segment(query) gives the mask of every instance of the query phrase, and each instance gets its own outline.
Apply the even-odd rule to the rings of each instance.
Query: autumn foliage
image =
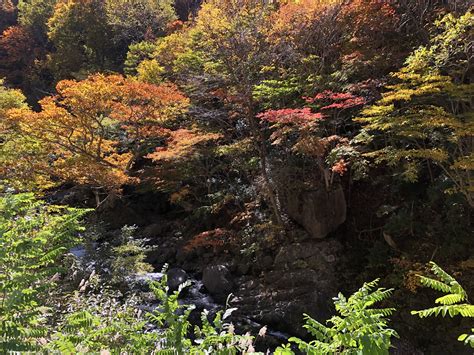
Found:
[[[62,81],[57,86],[57,95],[40,100],[41,109],[38,113],[27,108],[10,110],[9,116],[20,122],[21,134],[33,138],[42,144],[44,148],[50,152],[50,175],[61,181],[67,181],[90,185],[108,191],[119,191],[123,184],[137,182],[136,178],[129,175],[133,163],[139,158],[149,139],[158,139],[166,133],[165,125],[186,111],[188,99],[179,92],[175,86],[168,84],[157,86],[140,83],[126,79],[119,75],[94,75],[83,81]]]
[[[222,228],[216,228],[216,229],[200,233],[195,236],[185,245],[184,249],[187,253],[200,248],[211,249],[215,252],[220,251],[227,245],[231,242],[232,234],[230,231]]]
[[[291,109],[269,110],[262,113],[257,116],[259,118],[264,121],[272,123],[291,124],[309,124],[323,118],[323,115],[320,113],[312,113],[310,108],[304,108],[302,109]]]
[[[472,209],[474,205],[474,69],[472,0],[0,0],[0,196],[30,191],[51,201],[97,208],[91,220],[103,222],[107,231],[97,241],[98,250],[122,268],[144,261],[148,243],[159,243],[164,251],[152,261],[177,263],[195,276],[207,265],[226,264],[236,283],[246,282],[236,300],[249,296],[260,307],[252,315],[256,323],[270,321],[274,327],[301,305],[325,311],[318,293],[334,292],[332,281],[345,281],[376,271],[395,285],[401,286],[401,269],[410,269],[418,260],[451,259],[455,265],[472,262]],[[115,328],[99,328],[99,332],[112,348],[99,343],[98,338],[73,334],[64,352],[129,352],[116,346]],[[41,309],[41,320],[54,334],[26,334],[36,345],[53,344],[69,332],[68,320]],[[454,347],[439,347],[438,334],[427,327],[425,339],[399,343],[415,347],[405,353],[464,353]],[[323,327],[323,343],[298,342],[303,353],[346,353],[355,340],[343,333],[350,346],[325,347],[334,329]],[[161,322],[189,316],[179,311],[178,296],[159,291],[161,300],[175,302],[169,319],[160,316],[160,306],[154,314]],[[202,316],[203,332],[213,332],[212,340],[224,330],[234,333],[233,326],[220,327],[231,310],[211,324]],[[115,239],[115,231],[123,224],[134,224],[147,240],[134,241],[132,230]],[[142,324],[124,330],[139,343]],[[335,275],[336,265],[351,265],[351,272]],[[405,265],[385,261],[394,255],[404,256]],[[220,342],[211,342],[205,352],[221,351]],[[133,280],[132,273],[123,273],[120,283]],[[403,335],[417,327],[405,321]],[[273,341],[261,341],[259,334],[256,351]],[[181,336],[187,322],[175,322]],[[161,331],[141,334],[146,337],[161,337]],[[96,323],[85,317],[86,327],[97,328]],[[294,349],[289,346],[278,351],[289,355]],[[46,345],[43,352],[64,350]],[[0,333],[0,344],[11,341]],[[97,325],[104,314],[97,309]],[[233,343],[239,328],[228,340]],[[308,277],[311,284],[299,286]],[[99,279],[108,280],[108,271]],[[84,327],[82,320],[73,326]]]
[[[0,3],[0,32],[3,32],[6,28],[11,26],[15,24],[15,22],[17,15],[17,10],[15,6],[11,0],[2,0]]]
[[[203,145],[208,142],[218,140],[221,136],[220,134],[212,133],[205,133],[184,129],[180,129],[173,131],[169,131],[166,140],[166,146],[156,148],[155,152],[149,154],[147,157],[156,162],[174,162],[188,158],[192,156],[196,153],[196,147],[199,145]]]
[[[323,111],[330,110],[344,110],[353,108],[361,106],[365,104],[366,102],[365,98],[348,93],[336,93],[327,89],[326,91],[317,94],[313,97],[306,97],[304,98],[306,102],[311,104],[316,103],[320,104],[319,110]]]
[[[6,77],[9,82],[20,84],[24,80],[25,72],[28,71],[34,60],[37,49],[34,39],[26,27],[18,26],[13,26],[4,30],[0,37],[0,77]]]

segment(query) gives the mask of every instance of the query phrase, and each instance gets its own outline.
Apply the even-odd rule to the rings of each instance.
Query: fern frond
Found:
[[[394,289],[385,289],[381,288],[364,297],[365,305],[365,307],[368,307],[378,302],[380,302],[388,298],[392,295]]]
[[[441,314],[444,318],[447,314],[451,317],[458,315],[465,317],[474,317],[474,305],[466,304],[461,304],[459,305],[446,305],[440,306],[418,311],[412,311],[411,314],[413,315],[417,315],[421,318],[425,318],[431,316],[437,316]]]
[[[309,355],[322,355],[334,353],[333,347],[329,344],[315,340],[314,340],[309,343],[295,337],[293,337],[288,340],[298,346],[299,350]]]
[[[325,326],[309,316],[310,315],[304,314],[306,324],[305,322],[304,328],[312,335],[318,340],[322,341],[326,341],[331,334],[331,329]]]
[[[464,344],[468,345],[472,348],[474,348],[474,333],[474,329],[471,329],[471,331],[473,334],[463,334],[458,337],[458,340],[464,342]]]
[[[375,288],[378,284],[380,280],[380,278],[376,278],[376,279],[370,282],[365,282],[362,288],[368,289],[367,290],[369,291]]]
[[[364,283],[362,287],[352,295],[349,298],[347,302],[352,303],[356,302],[363,297],[368,295],[371,291],[373,289],[377,286],[380,279],[376,279],[372,281]]]
[[[419,278],[422,285],[438,291],[447,293],[451,291],[451,287],[443,282],[427,277],[420,275],[418,275]]]
[[[379,315],[386,317],[391,315],[397,310],[394,308],[380,308],[378,309],[367,309],[363,312],[372,316]]]
[[[474,317],[474,305],[466,304],[462,305],[460,305],[457,307],[456,308],[459,314],[464,317]]]
[[[445,305],[453,305],[463,301],[466,299],[466,295],[464,294],[449,294],[444,296],[443,296],[436,299],[435,302],[435,303]]]
[[[429,264],[431,265],[431,271],[437,276],[445,283],[448,284],[452,284],[450,283],[455,282],[457,283],[455,279],[435,263],[432,260]]]
[[[299,349],[304,353],[317,355],[328,354],[388,354],[392,336],[398,337],[396,331],[387,327],[389,321],[385,318],[396,311],[392,308],[383,308],[379,309],[369,308],[375,303],[387,299],[392,294],[393,289],[380,288],[374,291],[378,284],[378,279],[371,282],[366,283],[348,298],[339,292],[337,297],[333,298],[335,307],[339,315],[332,317],[325,322],[330,326],[325,326],[309,316],[305,314],[305,327],[315,339],[309,343],[297,338],[291,338],[290,342],[297,344]]]
[[[447,314],[451,317],[459,315],[463,317],[474,318],[474,305],[466,303],[460,304],[460,302],[467,301],[467,293],[457,281],[434,262],[430,262],[432,272],[441,280],[438,280],[418,275],[422,284],[430,288],[446,293],[447,294],[434,300],[436,304],[441,304],[441,306],[434,307],[417,311],[411,311],[411,315],[416,315],[422,318],[442,315],[444,318]],[[463,334],[458,339],[473,347],[474,347],[474,336],[471,335]]]

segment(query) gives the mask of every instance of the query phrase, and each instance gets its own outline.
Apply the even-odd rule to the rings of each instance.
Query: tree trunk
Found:
[[[263,134],[259,128],[255,118],[256,114],[254,109],[253,98],[247,98],[249,105],[247,109],[247,117],[251,131],[252,136],[254,137],[256,142],[259,154],[260,162],[260,168],[261,174],[263,179],[264,187],[268,196],[269,203],[273,213],[276,222],[279,226],[283,226],[283,221],[278,201],[277,195],[269,177],[267,171],[267,155],[265,147],[265,140]]]

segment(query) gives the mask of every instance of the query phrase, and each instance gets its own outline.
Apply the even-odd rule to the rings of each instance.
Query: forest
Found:
[[[468,0],[0,0],[0,354],[169,354],[384,355],[473,354],[474,345],[474,273],[474,4]]]

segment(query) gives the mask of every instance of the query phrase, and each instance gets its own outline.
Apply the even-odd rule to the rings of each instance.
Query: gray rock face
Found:
[[[226,297],[232,291],[233,285],[230,273],[227,267],[223,265],[215,265],[206,267],[203,272],[203,276],[202,280],[205,287],[211,295],[216,296],[220,298]]]
[[[332,299],[337,293],[340,288],[337,269],[337,265],[345,260],[343,246],[334,238],[322,240],[307,240],[303,242],[295,242],[281,246],[275,258],[271,269],[262,271],[257,279],[253,278],[249,281],[243,282],[237,279],[236,283],[240,285],[234,294],[239,301],[236,305],[243,314],[249,315],[256,321],[262,324],[303,337],[308,335],[302,326],[304,321],[302,313],[307,313],[320,321],[327,319],[333,310]]]
[[[335,240],[331,239],[323,242],[306,242],[289,244],[281,247],[275,258],[275,269],[295,268],[295,263],[305,263],[305,266],[321,272],[326,271],[324,270],[333,268],[328,265],[335,263],[342,248],[341,244]]]
[[[296,192],[294,191],[289,191],[282,197],[288,214],[293,220],[299,224],[310,234],[312,238],[319,239],[324,238],[344,222],[346,218],[346,201],[342,187],[339,186],[329,191],[323,188],[317,190]]]

